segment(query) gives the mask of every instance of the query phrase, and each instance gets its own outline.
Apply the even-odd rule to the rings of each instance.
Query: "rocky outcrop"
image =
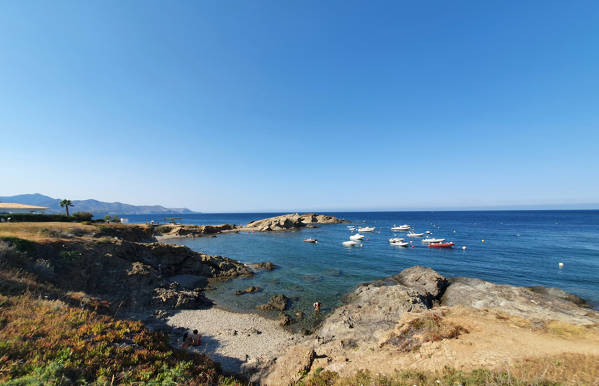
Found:
[[[433,306],[433,301],[438,301],[445,291],[449,284],[447,279],[432,269],[419,266],[414,266],[404,270],[399,274],[384,280],[398,283],[410,288],[415,289],[420,295],[425,303],[429,308]]]
[[[49,283],[67,292],[80,292],[106,300],[118,310],[138,312],[146,310],[150,307],[173,308],[191,308],[207,305],[200,290],[210,280],[226,280],[241,276],[250,277],[254,274],[246,265],[225,257],[208,255],[191,251],[188,247],[155,243],[141,243],[122,240],[89,239],[91,240],[70,240],[50,241],[42,243],[28,242],[28,250],[21,258],[10,261],[10,266],[35,275],[37,281]],[[43,256],[43,270],[39,268],[42,260]],[[180,287],[177,279],[183,283]]]
[[[282,311],[286,310],[289,304],[289,299],[284,295],[275,295],[270,298],[267,304],[257,306],[257,308],[266,311],[271,311],[275,310]]]
[[[177,309],[196,309],[211,306],[212,302],[203,296],[203,294],[198,290],[189,290],[181,288],[177,283],[171,283],[168,288],[154,288],[153,304],[160,308]]]
[[[223,224],[219,225],[164,225],[155,228],[156,232],[157,233],[166,238],[181,237],[197,237],[207,235],[212,235],[227,231],[237,230],[238,226],[231,224]]]
[[[507,313],[529,319],[557,320],[569,323],[587,325],[599,323],[599,313],[593,310],[581,307],[571,299],[575,300],[580,303],[578,298],[557,289],[540,289],[536,287],[533,291],[529,288],[497,284],[473,278],[458,277],[450,280],[450,284],[441,300],[441,304],[445,306],[463,305],[481,309],[485,308],[502,310]]]
[[[319,214],[310,213],[301,215],[297,213],[293,214],[288,214],[251,222],[244,227],[243,230],[263,232],[274,231],[284,231],[295,230],[309,225],[320,224],[337,224],[347,222],[346,220],[339,219],[333,216],[327,216]]]
[[[262,382],[266,384],[285,384],[297,382],[298,376],[317,367],[347,375],[361,369],[368,369],[374,372],[392,371],[407,368],[417,363],[424,363],[426,368],[442,368],[447,365],[456,366],[456,359],[462,365],[477,368],[497,360],[504,362],[515,355],[524,358],[535,354],[540,347],[535,343],[541,333],[546,335],[541,346],[545,353],[560,352],[564,336],[574,336],[577,340],[566,349],[586,352],[599,338],[594,332],[599,324],[599,312],[579,306],[580,300],[560,290],[499,285],[476,279],[458,278],[449,280],[430,268],[417,266],[409,268],[390,278],[360,285],[344,299],[344,303],[329,315],[313,335],[299,342],[263,372]],[[524,344],[526,348],[514,352],[514,345]],[[594,340],[587,340],[587,331]],[[494,351],[501,344],[501,350]]]

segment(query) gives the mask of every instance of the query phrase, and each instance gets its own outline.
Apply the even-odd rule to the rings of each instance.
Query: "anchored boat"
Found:
[[[358,232],[373,232],[375,229],[375,227],[360,227],[362,228],[358,228]]]
[[[422,240],[422,243],[428,244],[431,243],[441,243],[445,241],[445,239],[443,238],[427,238]]]
[[[455,244],[452,242],[447,242],[445,243],[429,243],[428,247],[433,248],[452,248]]]

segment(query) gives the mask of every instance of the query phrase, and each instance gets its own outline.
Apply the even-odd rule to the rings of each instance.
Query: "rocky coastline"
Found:
[[[586,306],[582,299],[555,288],[535,287],[530,288],[496,284],[473,278],[446,278],[430,268],[415,266],[404,270],[400,274],[381,280],[362,284],[346,296],[343,305],[334,310],[314,333],[295,345],[256,377],[267,384],[295,383],[312,371],[329,371],[348,376],[359,370],[392,374],[395,369],[412,368],[435,370],[458,363],[463,369],[475,368],[485,365],[499,366],[502,361],[513,361],[540,354],[554,354],[562,351],[599,354],[599,312]],[[560,329],[579,332],[578,338],[566,343],[561,336],[553,336]],[[511,334],[521,334],[525,348],[511,351]],[[478,352],[480,356],[472,356],[472,352]],[[493,341],[494,346],[489,346],[488,341]]]
[[[228,258],[195,252],[186,247],[156,242],[156,230],[150,227],[117,225],[107,226],[71,225],[67,228],[47,230],[40,225],[28,235],[0,233],[0,289],[4,293],[30,291],[34,288],[44,296],[119,317],[141,319],[149,328],[169,334],[172,344],[178,346],[183,329],[198,327],[206,343],[200,350],[222,363],[225,371],[241,375],[252,381],[267,384],[288,384],[324,371],[348,377],[361,369],[383,374],[406,368],[435,371],[446,366],[456,366],[462,369],[499,368],[533,356],[560,355],[565,352],[599,356],[599,313],[588,307],[582,299],[555,288],[535,287],[529,288],[497,284],[473,278],[446,278],[430,268],[415,266],[385,279],[359,285],[344,298],[343,304],[331,312],[312,333],[296,334],[283,327],[293,323],[293,318],[285,313],[289,300],[284,294],[274,296],[261,308],[280,312],[280,320],[268,320],[257,315],[237,314],[218,309],[203,295],[211,282],[252,276],[260,269],[276,269],[271,263],[257,263],[253,267]],[[256,231],[290,230],[316,223],[338,223],[344,220],[312,215],[288,215],[251,223]],[[240,230],[232,226],[194,227],[201,235]],[[238,296],[250,296],[261,289],[249,287]],[[168,231],[188,235],[186,227]],[[3,231],[13,225],[5,224]]]
[[[336,217],[313,213],[300,214],[294,213],[253,221],[245,225],[228,224],[212,225],[183,225],[181,224],[152,226],[153,232],[153,236],[155,240],[162,241],[170,239],[204,237],[213,237],[221,233],[240,232],[274,232],[295,231],[304,228],[314,228],[320,225],[332,224],[349,223],[348,220],[340,219]]]

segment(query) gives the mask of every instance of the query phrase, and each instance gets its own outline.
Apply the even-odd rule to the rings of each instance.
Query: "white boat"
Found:
[[[432,232],[427,230],[426,232],[425,230],[425,234],[432,234]]]
[[[440,243],[445,241],[445,239],[443,238],[427,238],[422,240],[423,243]]]
[[[347,228],[351,231],[353,231],[357,228],[354,226],[347,226]]]
[[[411,231],[407,233],[407,236],[410,237],[423,237],[424,235],[424,233],[416,233],[412,231]]]
[[[407,242],[400,241],[396,242],[392,242],[391,245],[403,247],[408,247],[409,245],[409,243]]]
[[[358,242],[353,240],[348,240],[350,241],[346,241],[342,242],[342,245],[346,247],[352,247],[360,244]]]
[[[304,242],[309,243],[313,243],[315,244],[319,242],[315,239],[311,238],[306,238],[308,239],[304,239]]]
[[[366,227],[368,226],[364,227],[358,228],[358,232],[373,232],[375,229],[375,227]]]
[[[393,231],[406,231],[410,230],[411,226],[406,224],[398,226],[394,226],[390,229]]]
[[[390,242],[388,243],[402,242],[405,240],[402,238],[391,238],[387,240]]]
[[[365,236],[358,233],[350,236],[350,240],[356,241],[359,240],[363,240]]]

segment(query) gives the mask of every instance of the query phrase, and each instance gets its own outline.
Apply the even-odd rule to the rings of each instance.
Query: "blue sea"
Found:
[[[256,305],[267,303],[269,296],[282,293],[293,299],[291,312],[308,311],[315,300],[322,302],[324,311],[329,311],[339,305],[343,296],[359,283],[391,276],[410,266],[419,265],[430,267],[448,277],[462,276],[473,277],[498,283],[525,286],[541,285],[560,288],[584,298],[596,308],[599,304],[599,211],[461,211],[324,213],[352,221],[352,225],[377,227],[373,233],[363,233],[366,237],[361,247],[346,248],[340,243],[349,239],[351,233],[346,224],[324,225],[314,229],[305,229],[295,232],[222,234],[217,236],[174,240],[169,242],[185,245],[196,251],[229,257],[248,263],[270,261],[281,268],[270,272],[263,272],[250,279],[239,279],[218,285],[206,294],[221,307],[242,312],[256,312]],[[179,216],[184,224],[245,224],[253,220],[274,216],[278,213],[244,213],[240,214],[196,214]],[[418,238],[408,238],[406,232],[392,232],[390,227],[408,223],[417,232],[432,231],[432,237],[445,238],[456,243],[455,249],[435,249],[426,247]],[[403,248],[389,245],[389,237],[402,237],[413,242],[414,248]],[[131,223],[142,223],[152,220],[164,222],[163,216],[127,216]],[[262,292],[237,297],[234,292],[252,285],[262,287]],[[316,238],[320,243],[310,244],[302,241],[306,237]]]

